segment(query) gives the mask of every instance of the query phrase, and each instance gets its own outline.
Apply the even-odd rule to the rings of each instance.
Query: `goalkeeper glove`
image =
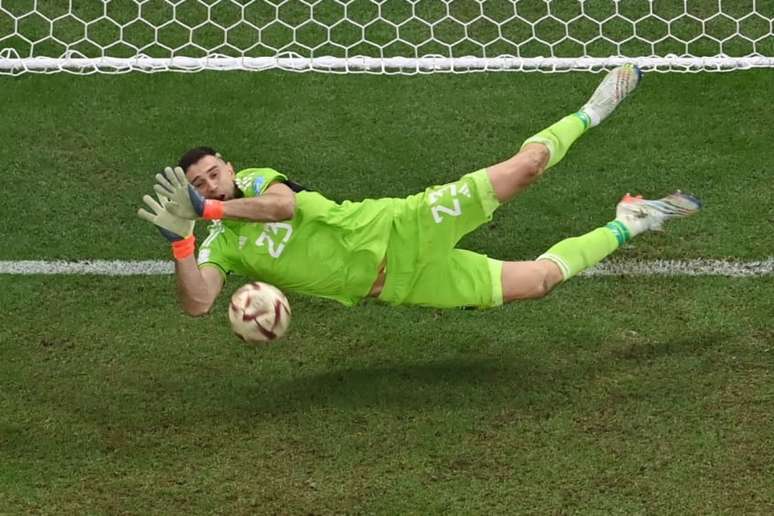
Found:
[[[222,201],[211,199],[205,199],[188,181],[181,167],[166,167],[163,175],[159,173],[156,177],[157,183],[153,188],[158,195],[166,197],[170,200],[167,206],[168,212],[183,218],[193,220],[200,218],[207,220],[219,219],[223,218],[223,205]]]
[[[153,213],[141,208],[137,212],[139,217],[155,225],[163,236],[170,242],[175,259],[182,260],[194,254],[195,246],[195,239],[193,232],[195,222],[175,215],[167,211],[170,201],[162,195],[158,195],[158,202],[149,195],[144,195],[143,200]]]

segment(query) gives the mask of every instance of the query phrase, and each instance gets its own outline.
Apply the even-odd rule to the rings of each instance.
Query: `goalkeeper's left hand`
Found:
[[[153,187],[158,195],[169,199],[166,209],[172,214],[190,220],[201,218],[208,220],[219,219],[223,217],[223,204],[220,200],[205,199],[188,181],[181,167],[172,168],[166,167],[163,175],[159,173],[156,177],[157,184]]]
[[[174,256],[178,261],[193,255],[195,248],[195,238],[193,234],[195,222],[175,215],[168,211],[169,201],[166,197],[159,195],[158,202],[149,195],[144,195],[143,200],[153,213],[141,208],[136,212],[139,217],[155,225],[162,235],[170,242]]]

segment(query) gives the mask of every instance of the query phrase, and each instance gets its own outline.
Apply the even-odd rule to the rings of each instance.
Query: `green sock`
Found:
[[[561,270],[565,281],[580,272],[598,263],[613,252],[630,238],[630,234],[627,228],[619,221],[613,221],[604,226],[578,237],[569,238],[561,241],[556,244],[538,258],[553,261]]]
[[[527,139],[522,146],[532,143],[540,143],[545,145],[549,149],[550,157],[546,169],[550,168],[560,161],[565,155],[570,147],[586,130],[589,125],[590,121],[587,115],[583,111],[566,116],[559,121],[535,135]]]

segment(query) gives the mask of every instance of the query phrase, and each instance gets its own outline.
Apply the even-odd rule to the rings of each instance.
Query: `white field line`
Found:
[[[700,259],[684,260],[612,261],[604,262],[582,273],[585,276],[714,276],[737,277],[756,277],[774,274],[774,256],[760,261],[739,261]],[[175,271],[172,261],[134,261],[112,260],[54,261],[24,260],[22,261],[0,261],[0,274],[21,275],[43,274],[124,276],[147,275],[169,275]]]
[[[174,272],[173,261],[139,261],[105,260],[57,261],[22,260],[24,261],[0,261],[0,274],[24,275],[41,274],[52,275],[56,274],[71,275],[95,275],[118,276],[153,275],[168,275]]]
[[[639,276],[715,276],[738,277],[754,277],[774,274],[774,257],[759,261],[737,261],[702,259],[683,260],[613,261],[605,262],[582,273],[588,276],[612,276],[616,275]]]

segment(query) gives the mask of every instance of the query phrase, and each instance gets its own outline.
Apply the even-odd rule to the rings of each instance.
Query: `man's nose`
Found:
[[[206,181],[205,185],[207,193],[210,194],[214,193],[216,191],[217,185],[216,181],[213,179],[209,179],[209,177]]]

